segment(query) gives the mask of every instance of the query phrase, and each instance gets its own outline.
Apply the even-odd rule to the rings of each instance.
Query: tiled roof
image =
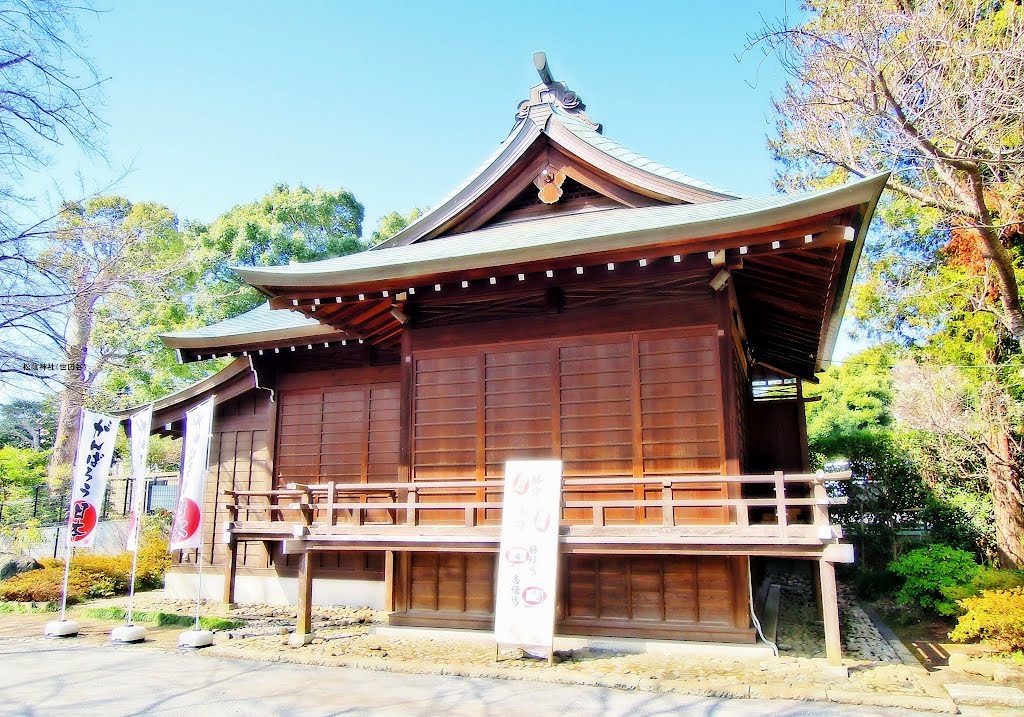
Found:
[[[770,225],[836,210],[862,203],[873,203],[884,186],[887,174],[824,190],[797,194],[640,208],[622,208],[582,214],[561,215],[527,222],[506,224],[424,242],[388,248],[314,262],[275,267],[235,268],[245,281],[257,287],[297,287],[397,280],[433,273],[452,272],[530,261],[569,257],[586,253],[631,248],[642,249],[646,243],[663,242],[670,231],[673,239],[682,242],[724,234],[754,230]]]

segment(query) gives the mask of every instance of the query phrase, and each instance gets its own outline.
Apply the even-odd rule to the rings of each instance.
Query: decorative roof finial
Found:
[[[522,101],[517,109],[516,120],[521,120],[531,116],[531,108],[543,105],[560,109],[597,132],[601,132],[601,125],[592,121],[585,112],[586,106],[575,92],[568,89],[565,83],[554,80],[544,52],[535,52],[533,58],[534,65],[541,80],[541,84],[531,89],[530,99]]]

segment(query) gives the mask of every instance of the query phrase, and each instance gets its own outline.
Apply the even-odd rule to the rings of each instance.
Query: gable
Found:
[[[479,197],[434,231],[423,237],[421,241],[454,234],[459,234],[502,223],[586,211],[623,207],[636,207],[683,202],[647,195],[627,186],[623,182],[563,151],[542,134],[529,150]],[[541,187],[546,184],[557,185],[556,193],[543,196]]]
[[[577,94],[542,73],[542,84],[532,88],[530,98],[519,105],[513,129],[492,155],[456,189],[422,217],[374,249],[396,247],[476,230],[494,224],[574,212],[613,208],[713,202],[738,198],[722,190],[669,168],[628,149],[604,136],[600,125],[590,120]],[[541,203],[551,207],[521,212],[529,201],[525,193],[531,184],[544,191]],[[565,194],[543,184],[563,183],[569,179],[590,190],[591,194],[571,184],[572,194],[564,202]]]

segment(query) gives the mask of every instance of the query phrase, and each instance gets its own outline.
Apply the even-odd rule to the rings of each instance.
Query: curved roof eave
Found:
[[[795,195],[640,208],[611,209],[596,213],[558,216],[529,222],[497,226],[417,244],[406,245],[310,263],[277,267],[235,269],[245,281],[258,288],[302,288],[371,284],[377,282],[412,280],[416,277],[576,256],[584,254],[652,246],[669,240],[680,245],[718,236],[746,232],[865,204],[873,208],[889,175],[879,175],[829,189]]]
[[[347,334],[296,312],[273,310],[265,303],[238,316],[223,320],[207,326],[185,331],[165,333],[159,336],[164,346],[174,349],[218,349],[262,343],[307,339],[322,339],[326,336],[345,338]]]

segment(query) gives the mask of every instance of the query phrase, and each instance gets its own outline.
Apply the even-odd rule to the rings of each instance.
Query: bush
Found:
[[[886,567],[878,568],[862,564],[857,570],[853,571],[853,579],[856,592],[861,598],[873,601],[886,596],[894,594],[900,586],[902,580],[900,576],[894,573]]]
[[[960,611],[955,600],[947,597],[946,592],[970,584],[980,568],[971,553],[942,544],[934,544],[910,551],[889,564],[890,570],[904,577],[904,583],[897,594],[898,601],[905,604],[916,604],[927,610],[946,616],[955,615]]]
[[[114,556],[80,552],[72,558],[68,581],[67,603],[72,604],[85,599],[127,594],[130,580],[132,554],[127,552]],[[0,600],[19,601],[60,601],[64,569],[64,560],[42,559],[43,569],[27,572],[0,583]],[[150,589],[162,586],[163,576],[172,558],[167,551],[167,542],[159,529],[148,529],[145,525],[139,552],[136,577],[136,589]]]
[[[957,601],[965,598],[977,596],[985,591],[1008,590],[1018,587],[1024,586],[1024,571],[1008,570],[982,566],[976,572],[968,584],[943,589],[943,596],[950,600]]]
[[[964,612],[949,635],[951,639],[962,642],[974,639],[998,643],[1010,650],[1024,649],[1024,587],[1018,587],[1008,590],[986,590],[980,596],[961,599],[958,603]]]

